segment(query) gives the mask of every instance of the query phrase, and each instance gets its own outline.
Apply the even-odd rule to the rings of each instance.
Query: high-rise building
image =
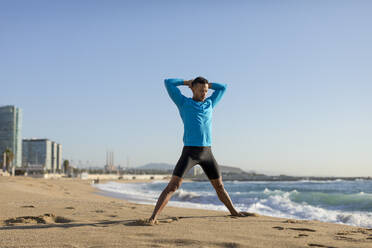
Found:
[[[41,168],[44,170],[51,170],[52,168],[52,148],[51,141],[47,139],[23,139],[23,166],[31,168],[31,167],[36,168],[36,167]]]
[[[57,144],[57,169],[58,171],[62,171],[62,146],[61,144]]]
[[[106,165],[104,167],[105,170],[109,172],[115,171],[117,170],[115,166],[114,165],[114,152],[112,151],[107,151],[106,154]]]
[[[54,172],[60,172],[62,165],[62,145],[47,139],[23,139],[23,166],[28,168],[32,168],[34,169],[38,168],[44,171]]]
[[[21,137],[22,129],[22,110],[14,106],[2,106],[0,109],[0,154],[4,153],[6,149],[10,149],[14,155],[13,164],[16,167],[22,167],[22,135]]]
[[[52,150],[51,155],[51,168],[52,172],[54,172],[55,173],[57,169],[57,143],[56,143],[52,141],[51,144],[51,149],[52,147],[51,152]]]

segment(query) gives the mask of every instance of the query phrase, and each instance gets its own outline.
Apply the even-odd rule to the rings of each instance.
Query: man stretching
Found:
[[[183,177],[191,168],[197,164],[201,166],[216,191],[218,197],[230,211],[231,215],[243,217],[249,215],[249,213],[243,212],[239,212],[235,209],[229,196],[224,187],[219,167],[212,153],[211,146],[211,131],[212,113],[214,108],[225,93],[226,88],[226,84],[210,83],[203,77],[198,77],[193,80],[169,79],[165,79],[165,86],[170,97],[177,106],[184,125],[184,134],[183,138],[184,146],[181,156],[176,165],[170,181],[159,197],[152,215],[148,220],[149,224],[155,224],[158,216],[168,202],[175,191],[181,186]],[[192,99],[183,96],[177,86],[185,85],[192,89],[193,95]],[[209,88],[215,90],[210,97],[206,98],[206,97]]]

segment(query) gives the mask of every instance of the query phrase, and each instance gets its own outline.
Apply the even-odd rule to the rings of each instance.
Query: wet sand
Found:
[[[24,177],[0,177],[0,247],[131,247],[266,247],[372,247],[372,229],[312,221],[291,220],[264,216],[235,218],[231,217],[228,212],[178,208],[166,206],[159,218],[159,224],[154,226],[143,226],[140,221],[150,216],[154,206],[130,203],[126,201],[97,194],[97,190],[90,185],[91,181],[75,179],[36,179]]]

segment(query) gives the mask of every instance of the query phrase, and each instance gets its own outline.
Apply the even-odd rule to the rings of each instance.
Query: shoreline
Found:
[[[0,186],[2,193],[0,197],[0,237],[0,247],[87,247],[91,246],[110,247],[172,247],[176,246],[199,247],[336,247],[370,247],[372,243],[372,229],[315,221],[305,221],[264,216],[238,218],[234,218],[221,211],[192,209],[167,206],[159,216],[159,225],[151,226],[141,226],[137,221],[148,217],[154,209],[152,205],[138,204],[119,199],[97,194],[100,190],[93,187],[89,181],[77,179],[37,179],[22,177],[0,177]]]
[[[156,203],[156,199],[148,195],[148,198],[135,196],[136,190],[122,193],[123,192],[108,189],[100,188],[98,183],[91,185],[98,190],[97,194],[118,199],[127,201],[132,203],[150,205],[154,207]],[[290,210],[288,213],[284,213],[280,216],[267,214],[254,211],[256,210],[242,207],[239,211],[248,211],[257,214],[275,218],[289,218],[298,221],[308,221],[315,220],[324,223],[345,225],[360,228],[372,228],[370,225],[364,225],[356,220],[352,223],[348,223],[340,221],[336,221],[333,219],[325,219],[317,218],[317,216],[313,216],[313,218],[297,216],[290,214]],[[191,201],[180,199],[172,199],[169,202],[166,207],[169,206],[189,209],[210,210],[229,214],[229,211],[221,204],[211,203],[200,201]],[[360,214],[367,214],[369,213],[354,211],[349,212],[338,210],[329,210],[315,206],[311,206],[315,212],[320,210],[323,211],[330,211],[333,215],[332,211],[341,211],[338,214],[342,216],[343,219],[346,214],[352,218],[357,217]],[[168,180],[139,180],[138,182],[129,180],[124,182],[119,180],[116,181],[112,180],[107,180],[99,184],[103,184],[111,182],[120,183],[139,183],[168,182]],[[199,192],[187,191],[185,192],[181,190],[180,194],[199,194]],[[200,181],[186,180],[184,182],[198,182]],[[139,191],[138,192],[141,196],[143,192]],[[235,181],[226,181],[228,182],[235,183]],[[261,182],[264,183],[272,183],[270,182]],[[287,183],[294,183],[290,181]],[[306,207],[302,205],[301,207]]]

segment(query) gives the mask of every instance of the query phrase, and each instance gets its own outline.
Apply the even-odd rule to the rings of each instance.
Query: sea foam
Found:
[[[239,188],[230,188],[229,192],[234,204],[239,211],[247,211],[269,216],[287,218],[310,220],[315,220],[372,228],[372,213],[369,211],[347,211],[348,207],[356,205],[366,204],[367,210],[372,201],[371,194],[362,194],[359,193],[340,195],[329,194],[320,192],[303,192],[299,189],[290,188],[290,190],[286,191],[282,189],[270,189],[261,185],[262,191],[247,184],[239,184]],[[166,182],[144,183],[124,183],[110,182],[93,186],[105,192],[111,196],[142,204],[155,204],[161,192],[166,185]],[[227,211],[226,207],[221,203],[213,190],[208,184],[196,182],[193,182],[188,185],[183,184],[187,189],[180,188],[174,194],[168,205],[189,208],[205,209],[214,210]],[[238,184],[232,182],[231,185],[225,182],[225,187]],[[250,190],[244,187],[253,187],[255,190]]]

